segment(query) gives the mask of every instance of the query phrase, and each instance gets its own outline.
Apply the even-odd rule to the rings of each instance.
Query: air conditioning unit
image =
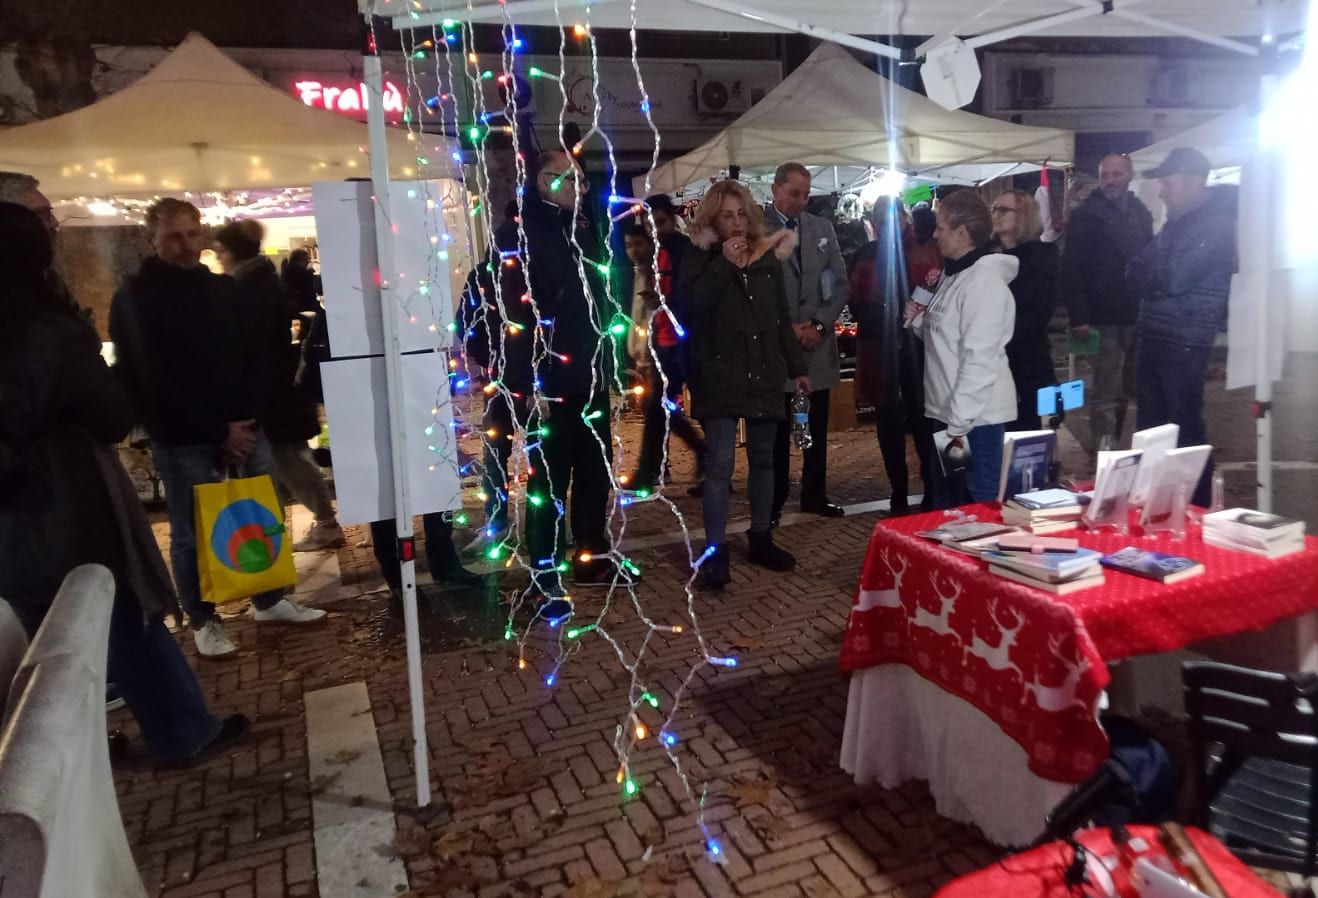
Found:
[[[1194,105],[1194,91],[1192,90],[1190,74],[1184,66],[1165,66],[1155,73],[1151,105],[1162,107],[1180,107]]]
[[[1051,106],[1053,102],[1053,82],[1054,70],[1049,67],[1017,67],[1010,70],[1008,82],[1009,108],[1020,109],[1036,109]]]
[[[732,116],[739,115],[747,111],[751,105],[750,97],[739,80],[711,78],[702,78],[695,81],[695,98],[697,111],[704,114],[724,116]]]

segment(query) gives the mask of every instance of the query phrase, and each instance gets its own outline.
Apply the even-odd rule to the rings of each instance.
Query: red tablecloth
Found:
[[[1006,859],[1001,863],[955,880],[937,893],[934,898],[1075,898],[1062,879],[1072,851],[1062,843],[1054,843]],[[1202,831],[1187,828],[1187,834],[1230,898],[1280,898],[1279,893],[1228,852],[1220,842]],[[1094,829],[1078,834],[1078,839],[1085,847],[1101,857],[1115,853],[1107,829]],[[1156,829],[1152,827],[1131,827],[1132,836],[1156,840]]]
[[[881,521],[872,535],[841,651],[841,669],[851,671],[900,662],[982,710],[1028,753],[1030,771],[1044,779],[1075,783],[1090,775],[1108,754],[1108,742],[1097,722],[1097,700],[1109,681],[1105,661],[1181,648],[1204,639],[1263,628],[1318,607],[1318,540],[1310,539],[1307,552],[1276,560],[1211,547],[1195,535],[1185,540],[1076,532],[1082,545],[1108,554],[1128,545],[1185,555],[1205,563],[1206,573],[1170,586],[1109,570],[1106,585],[1059,597],[991,574],[983,562],[913,535],[945,522],[942,512]],[[1001,520],[995,507],[983,505],[962,509],[984,521]]]

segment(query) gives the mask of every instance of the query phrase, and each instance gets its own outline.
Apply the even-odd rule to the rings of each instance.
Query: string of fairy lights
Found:
[[[467,136],[472,158],[464,178],[458,150],[446,162],[455,177],[468,185],[472,200],[433,197],[429,185],[416,189],[433,214],[426,217],[429,240],[435,248],[434,267],[420,286],[446,275],[450,246],[460,238],[474,267],[476,295],[466,299],[457,339],[466,351],[472,340],[487,339],[492,364],[479,398],[507,403],[513,432],[466,425],[456,396],[475,381],[454,356],[425,430],[431,450],[457,467],[458,436],[478,434],[486,460],[504,459],[506,476],[474,461],[459,467],[459,474],[481,471],[475,498],[508,523],[505,529],[487,525],[487,561],[527,572],[529,585],[511,595],[504,637],[516,647],[518,670],[529,671],[528,648],[541,622],[550,630],[545,688],[559,684],[568,661],[594,636],[610,646],[630,680],[612,745],[618,760],[617,782],[624,798],[636,796],[643,787],[632,773],[632,753],[657,744],[674,768],[692,805],[711,861],[724,862],[722,847],[704,821],[706,790],[693,784],[679,752],[680,709],[696,675],[704,666],[737,667],[737,658],[717,655],[700,629],[693,588],[698,569],[709,553],[696,556],[687,522],[677,505],[665,494],[663,475],[652,489],[627,490],[621,427],[624,403],[611,401],[610,394],[628,395],[618,358],[618,339],[640,327],[663,394],[664,435],[660,472],[667,471],[670,422],[677,406],[666,398],[670,383],[655,344],[653,320],[667,314],[680,336],[686,333],[668,303],[657,251],[650,265],[658,306],[636,322],[621,305],[612,246],[616,223],[632,216],[644,217],[655,234],[653,216],[642,199],[618,195],[615,146],[602,121],[600,59],[587,5],[584,22],[567,27],[556,4],[558,73],[525,66],[530,82],[518,78],[525,44],[504,7],[501,72],[481,68],[472,25],[454,20],[430,27],[429,33],[402,30],[407,92],[403,121],[418,148],[418,166],[427,166],[421,139],[424,121],[435,121],[443,133]],[[554,408],[563,398],[545,394],[538,372],[553,364],[590,364],[592,402],[580,411],[586,425],[607,413],[611,443],[590,426],[612,488],[607,520],[608,558],[620,571],[593,617],[544,620],[537,611],[526,624],[520,610],[537,599],[546,575],[567,573],[569,562],[531,558],[520,538],[531,508],[554,502],[554,547],[565,534],[567,509],[555,498],[555,474],[540,455],[548,496],[534,492],[535,452],[553,424]],[[537,81],[558,85],[558,146],[571,161],[579,158],[589,143],[600,142],[606,166],[608,201],[602,259],[591,259],[572,228],[568,239],[597,340],[590,359],[572,359],[553,349],[553,328],[532,288],[533,256],[524,223],[526,203],[539,202],[527,155],[536,142],[519,107],[522,87]],[[682,534],[691,573],[684,583],[687,617],[679,622],[655,620],[647,611],[638,584],[641,571],[622,550],[632,505],[651,502],[666,508]],[[488,137],[496,129],[510,137],[516,214],[516,247],[501,246],[489,202],[495,178]],[[699,653],[665,703],[648,663],[655,635],[693,635]],[[573,146],[567,146],[568,34],[589,53],[589,127]],[[635,0],[631,0],[630,59],[641,101],[638,107],[652,136],[651,169],[658,161],[662,145],[638,57]],[[508,387],[509,341],[530,339],[533,394],[524,396]],[[607,621],[618,600],[628,604],[645,629],[639,645],[631,648]],[[504,268],[520,270],[526,293],[513,297],[505,294]],[[431,60],[436,92],[423,91],[417,62]],[[511,311],[515,304],[529,306],[535,326],[522,326]],[[503,109],[487,108],[485,92],[490,85],[502,90]],[[444,215],[461,206],[462,233],[454,237]],[[446,412],[451,412],[453,439],[436,439]],[[582,216],[582,191],[573,190],[573,221]],[[550,187],[556,192],[574,169],[554,174]],[[452,335],[439,335],[437,351],[450,350]],[[647,724],[655,711],[666,711],[657,730]],[[464,109],[457,79],[462,78],[470,108]],[[458,525],[469,523],[465,511],[452,515]],[[411,299],[434,299],[419,287]],[[602,296],[594,285],[592,273],[603,282]],[[562,597],[577,611],[569,593]],[[601,396],[609,408],[596,407]]]

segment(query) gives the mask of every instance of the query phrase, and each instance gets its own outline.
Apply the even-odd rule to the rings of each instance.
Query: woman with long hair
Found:
[[[950,508],[972,499],[981,503],[997,497],[1005,424],[1017,416],[1016,393],[1005,351],[1014,329],[1015,307],[1009,285],[1019,264],[1015,257],[991,252],[992,224],[988,207],[973,190],[963,189],[944,198],[937,209],[936,239],[944,260],[943,275],[927,307],[911,301],[906,316],[926,345],[925,412],[933,435],[945,432],[952,454],[970,452],[968,473],[963,477],[946,453],[934,452],[928,467],[934,486],[935,508]]]
[[[1056,379],[1048,333],[1048,326],[1056,307],[1060,268],[1060,256],[1056,245],[1042,241],[1043,221],[1038,204],[1032,196],[1019,190],[1010,190],[999,196],[990,207],[995,240],[1003,252],[1019,260],[1019,270],[1010,287],[1015,303],[1014,333],[1006,348],[1007,357],[1018,395],[1018,412],[1015,420],[1006,427],[1007,431],[1038,429],[1041,425],[1037,399],[1039,389],[1053,385]]]
[[[707,547],[701,567],[702,582],[709,588],[720,589],[730,581],[730,562],[726,544],[726,527],[738,419],[745,419],[749,468],[748,489],[751,506],[749,561],[778,572],[793,569],[795,558],[774,544],[770,525],[774,485],[773,452],[778,422],[783,419],[782,384],[793,378],[799,389],[810,390],[805,361],[789,317],[781,262],[795,250],[796,235],[787,228],[769,237],[765,231],[763,213],[743,184],[730,180],[714,184],[706,194],[696,216],[691,236],[695,248],[683,266],[683,277],[690,285],[689,329],[691,341],[689,381],[693,415],[702,422],[708,447],[703,508]]]
[[[0,351],[0,596],[11,605],[30,635],[38,629],[66,575],[79,564],[104,564],[113,573],[116,585],[109,637],[108,673],[139,724],[152,757],[163,765],[189,764],[236,741],[248,731],[248,719],[239,713],[220,720],[208,711],[196,678],[162,620],[166,611],[178,615],[177,599],[135,489],[110,446],[126,437],[134,420],[126,392],[103,362],[98,334],[52,293],[47,275],[53,256],[49,238],[38,216],[16,204],[0,204]]]

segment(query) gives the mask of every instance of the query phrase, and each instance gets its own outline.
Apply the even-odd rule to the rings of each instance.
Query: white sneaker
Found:
[[[335,521],[328,522],[315,522],[302,540],[294,544],[293,552],[308,552],[339,548],[346,544],[345,534],[340,525]]]
[[[194,639],[198,653],[203,657],[214,659],[228,657],[237,653],[237,647],[228,637],[220,621],[216,619],[212,619],[201,628],[193,631]]]
[[[281,599],[278,603],[266,610],[253,609],[253,616],[258,623],[293,624],[305,624],[317,622],[326,618],[327,614],[325,610],[304,607],[288,599]]]

